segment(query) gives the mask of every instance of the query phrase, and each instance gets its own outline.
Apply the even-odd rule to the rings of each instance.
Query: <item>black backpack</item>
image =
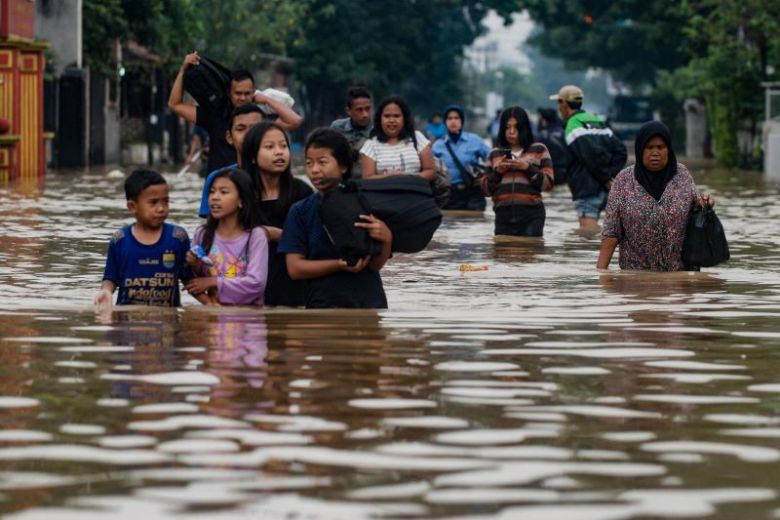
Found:
[[[229,106],[229,92],[231,79],[229,70],[220,64],[201,55],[198,65],[189,66],[184,72],[184,89],[197,101],[198,105],[214,113],[221,113]]]
[[[682,253],[682,259],[686,269],[714,266],[729,259],[730,253],[723,226],[714,211],[711,207],[697,207],[692,210],[687,226]]]
[[[338,251],[340,258],[346,261],[349,266],[354,266],[360,258],[381,254],[381,245],[370,237],[365,229],[353,226],[355,222],[361,221],[359,214],[369,214],[365,201],[359,192],[356,184],[347,183],[324,193],[319,206],[319,213],[326,233]]]

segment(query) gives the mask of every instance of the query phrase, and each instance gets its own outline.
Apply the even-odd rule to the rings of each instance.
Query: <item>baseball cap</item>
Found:
[[[584,99],[584,94],[582,90],[578,87],[574,85],[567,85],[562,87],[557,94],[550,95],[549,98],[551,100],[561,100],[575,102],[582,102]]]

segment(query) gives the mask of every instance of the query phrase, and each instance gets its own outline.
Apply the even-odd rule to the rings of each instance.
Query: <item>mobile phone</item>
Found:
[[[512,159],[513,158],[511,149],[502,149],[501,151],[504,157],[508,159]]]

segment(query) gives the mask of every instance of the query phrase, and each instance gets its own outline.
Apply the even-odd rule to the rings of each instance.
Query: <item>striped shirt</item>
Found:
[[[481,186],[484,193],[488,196],[492,196],[494,208],[512,205],[542,205],[542,191],[551,191],[554,183],[554,175],[551,156],[545,145],[541,143],[533,143],[528,148],[512,154],[514,160],[524,158],[529,164],[529,168],[523,171],[515,170],[508,170],[500,173],[494,169],[491,173],[482,177]]]
[[[359,152],[376,162],[376,171],[378,175],[385,175],[395,170],[400,170],[407,174],[416,175],[421,171],[420,153],[425,147],[430,145],[430,141],[419,131],[415,131],[417,146],[416,150],[410,137],[393,145],[386,143],[379,142],[376,137],[366,141]]]

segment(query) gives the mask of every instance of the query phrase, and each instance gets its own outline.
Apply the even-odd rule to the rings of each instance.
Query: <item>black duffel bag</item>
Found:
[[[324,226],[343,259],[350,261],[345,255],[358,258],[379,253],[377,242],[372,240],[364,229],[353,227],[360,214],[372,214],[386,224],[393,234],[392,252],[415,253],[425,249],[442,220],[442,215],[432,194],[430,184],[424,179],[415,175],[400,175],[363,180],[360,184],[348,182],[325,193],[320,204],[320,215]]]
[[[429,182],[417,175],[397,175],[392,176],[363,179],[360,191],[371,213],[384,222],[393,233],[392,252],[415,253],[425,249],[442,221],[442,215],[434,197]]]
[[[714,210],[708,206],[702,207],[695,207],[690,214],[685,236],[682,253],[682,259],[686,269],[702,267],[711,267],[728,260],[730,255],[724,229]]]
[[[228,107],[231,78],[230,70],[213,60],[200,56],[198,65],[191,65],[184,72],[184,89],[197,101],[198,105],[212,112],[220,113]]]

